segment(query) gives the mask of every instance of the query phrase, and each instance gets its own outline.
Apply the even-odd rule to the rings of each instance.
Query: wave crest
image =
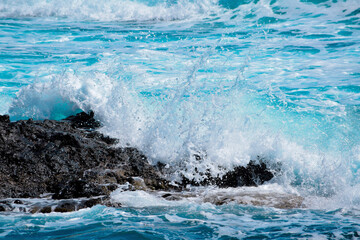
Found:
[[[198,17],[202,15],[207,15],[221,10],[216,4],[217,0],[202,0],[198,1],[182,0],[172,2],[162,1],[151,4],[151,2],[126,0],[120,1],[112,0],[101,2],[94,0],[80,0],[76,1],[66,0],[62,1],[46,0],[33,0],[29,1],[23,0],[5,0],[0,5],[0,18],[38,17],[59,17],[84,20],[113,21],[140,21],[157,20],[162,21],[177,20],[181,20]]]

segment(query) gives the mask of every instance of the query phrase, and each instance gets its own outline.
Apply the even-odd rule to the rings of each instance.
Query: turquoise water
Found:
[[[354,239],[359,238],[359,217],[353,217],[360,212],[344,212],[340,210],[329,211],[291,210],[265,209],[248,206],[231,205],[216,207],[209,205],[191,205],[174,208],[168,207],[152,207],[141,209],[115,209],[97,206],[90,209],[68,214],[37,214],[25,216],[18,215],[12,216],[0,216],[0,222],[3,227],[2,234],[11,239],[234,239],[238,238],[245,239],[344,239]]]
[[[356,238],[359,234],[360,172],[360,2],[356,0],[228,0],[168,0],[54,1],[50,0],[14,1],[0,0],[0,114],[9,114],[12,120],[32,118],[39,119],[59,119],[83,110],[94,110],[97,118],[103,122],[102,132],[120,139],[120,146],[134,146],[140,149],[154,162],[160,161],[169,165],[172,170],[170,180],[176,180],[181,175],[192,175],[196,169],[201,170],[211,169],[213,174],[219,174],[235,165],[244,165],[259,156],[282,169],[282,173],[269,183],[270,188],[304,197],[305,209],[280,210],[266,206],[255,207],[238,204],[220,206],[190,201],[175,207],[168,203],[161,207],[144,204],[122,209],[98,207],[76,213],[40,215],[9,214],[1,216],[1,233],[4,238],[84,238],[166,238],[217,238],[221,237],[288,238]],[[194,153],[202,155],[204,160],[200,163],[193,158]],[[149,196],[140,196],[145,202]]]

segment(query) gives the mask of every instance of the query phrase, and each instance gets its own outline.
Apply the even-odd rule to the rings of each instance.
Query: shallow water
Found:
[[[17,214],[1,215],[2,237],[35,238],[64,238],[68,236],[87,239],[91,236],[110,238],[132,237],[187,238],[251,237],[266,238],[356,238],[359,233],[360,179],[360,4],[358,0],[236,0],[149,0],[89,1],[1,0],[0,8],[0,114],[10,114],[12,120],[32,118],[39,119],[59,119],[83,110],[94,110],[97,118],[105,125],[100,131],[120,139],[120,146],[134,146],[142,150],[154,163],[160,161],[168,165],[171,170],[170,180],[176,180],[180,175],[191,176],[198,171],[210,169],[213,174],[220,174],[236,165],[246,165],[250,159],[263,158],[272,166],[281,169],[281,173],[268,186],[275,191],[301,196],[306,204],[306,209],[279,210],[275,208],[247,206],[233,202],[223,206],[191,201],[175,206],[167,202],[163,207],[145,206],[116,209],[97,206],[77,213],[34,215]],[[203,161],[197,161],[193,154],[201,155]]]

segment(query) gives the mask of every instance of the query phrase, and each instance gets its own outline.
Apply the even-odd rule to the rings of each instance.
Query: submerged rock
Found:
[[[120,185],[127,183],[132,185],[132,189],[178,191],[184,188],[189,184],[197,186],[216,185],[223,187],[255,186],[269,180],[274,176],[264,163],[251,162],[245,167],[238,167],[221,177],[214,177],[209,173],[205,173],[206,179],[198,183],[193,179],[183,178],[182,182],[171,185],[161,173],[161,167],[149,164],[147,157],[135,148],[119,148],[113,147],[117,140],[104,135],[94,130],[102,125],[95,120],[93,112],[87,113],[82,112],[75,116],[71,116],[61,121],[50,120],[36,121],[31,119],[24,121],[10,122],[9,115],[0,116],[0,199],[9,198],[38,198],[47,193],[53,199],[91,198],[101,196],[106,197]],[[34,206],[30,212],[71,211],[84,207],[89,207],[99,203],[107,205],[110,203],[93,199],[86,202],[70,201],[62,202],[56,206]],[[13,206],[6,201],[0,203],[0,211],[11,211]]]
[[[195,201],[200,203],[207,202],[217,205],[222,205],[232,203],[242,204],[244,205],[263,206],[274,207],[282,209],[297,208],[301,208],[305,207],[304,200],[300,195],[293,193],[289,193],[277,188],[275,184],[271,188],[269,185],[264,188],[260,187],[215,188],[199,188],[181,192],[172,193],[162,192],[157,196],[169,200],[177,200],[177,201],[191,198],[191,201]]]
[[[47,198],[31,198],[25,199],[27,198],[17,199],[5,199],[0,201],[0,212],[11,211],[17,212],[36,213],[64,212],[70,212],[94,206],[99,204],[103,205],[107,205],[109,202],[109,197],[100,196],[98,197],[84,198],[72,199],[58,200],[54,200]]]

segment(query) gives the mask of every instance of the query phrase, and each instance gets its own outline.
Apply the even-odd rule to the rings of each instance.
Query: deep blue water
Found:
[[[59,119],[83,110],[94,110],[97,118],[103,122],[102,132],[118,138],[121,146],[133,146],[142,150],[153,162],[160,161],[166,163],[173,171],[172,177],[175,181],[180,174],[192,175],[195,170],[211,169],[214,174],[222,173],[223,169],[245,164],[259,156],[275,166],[281,166],[282,173],[267,186],[277,192],[294,194],[305,199],[303,209],[280,210],[269,206],[254,206],[233,203],[221,206],[190,200],[173,205],[139,193],[139,205],[116,209],[99,206],[71,214],[12,214],[0,216],[0,231],[2,237],[10,239],[115,238],[187,238],[295,238],[313,239],[358,238],[360,229],[360,0],[352,0],[114,0],[106,1],[0,0],[0,114],[9,114],[12,120],[32,118],[39,119]],[[200,163],[194,159],[193,153],[202,155],[204,160]]]

